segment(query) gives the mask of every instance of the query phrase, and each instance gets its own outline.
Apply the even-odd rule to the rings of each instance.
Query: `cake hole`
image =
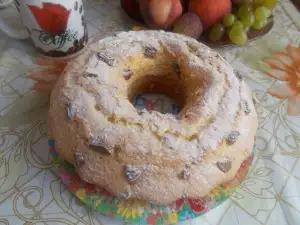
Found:
[[[172,97],[171,99],[168,95],[161,93],[141,93],[143,94],[138,94],[134,99],[133,104],[137,109],[142,110],[140,109],[145,109],[148,111],[157,111],[163,114],[168,114],[166,113],[174,114],[174,115],[178,114],[180,110],[180,106],[178,102],[176,102]]]
[[[207,79],[207,76],[197,76],[191,75],[192,71],[189,71],[189,64],[183,60],[179,61],[175,56],[167,52],[164,54],[157,54],[155,57],[155,62],[142,59],[130,67],[134,75],[127,82],[126,86],[127,98],[136,108],[140,109],[153,110],[165,114],[169,113],[177,115],[177,119],[182,120],[186,120],[184,117],[191,109],[193,102],[197,101],[197,105],[202,100],[201,96],[197,96],[195,92],[199,92],[200,95],[203,94],[206,87],[205,83]],[[192,123],[197,120],[195,112],[187,122]]]
[[[147,76],[147,79],[139,79],[132,83],[133,91],[129,94],[129,98],[131,102],[138,110],[145,109],[149,111],[157,111],[163,114],[171,113],[170,114],[179,114],[182,105],[184,105],[184,93],[183,86],[176,75],[177,74],[173,74],[173,76],[164,76],[166,77],[158,76]]]

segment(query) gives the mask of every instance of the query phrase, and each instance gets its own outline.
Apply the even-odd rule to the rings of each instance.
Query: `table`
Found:
[[[257,102],[256,106],[259,120],[259,129],[257,135],[257,149],[251,170],[246,180],[238,191],[228,200],[217,208],[197,219],[180,224],[183,225],[295,225],[300,224],[300,74],[300,15],[288,0],[281,0],[275,10],[275,25],[271,32],[261,39],[257,40],[242,48],[217,49],[244,78],[252,88]],[[37,68],[33,61],[37,56],[29,41],[19,41],[13,40],[0,33],[0,77],[1,81],[0,98],[0,224],[23,225],[69,225],[73,224],[80,225],[130,225],[95,213],[87,209],[76,199],[66,191],[58,178],[57,171],[53,166],[48,150],[46,122],[47,112],[47,97],[30,90],[34,83],[24,76]],[[128,30],[136,23],[127,17],[122,11],[118,0],[86,0],[86,19],[89,35],[93,36],[100,32],[103,37],[122,30]],[[13,24],[17,18],[16,11],[12,6],[0,12],[0,16]],[[298,47],[287,47],[288,43]]]

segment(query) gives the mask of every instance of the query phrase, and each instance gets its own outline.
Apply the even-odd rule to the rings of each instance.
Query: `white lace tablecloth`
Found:
[[[259,119],[259,129],[257,135],[257,150],[249,176],[238,191],[227,201],[212,211],[197,219],[181,224],[209,225],[300,225],[300,219],[300,68],[300,17],[298,13],[288,0],[284,0],[279,2],[274,12],[275,16],[275,25],[271,32],[263,38],[251,43],[244,48],[217,49],[245,79],[252,88],[258,102],[256,106]],[[72,225],[126,225],[122,222],[117,221],[90,211],[80,203],[64,189],[59,180],[48,151],[46,122],[47,110],[47,98],[30,91],[33,82],[24,76],[36,68],[33,60],[37,57],[30,41],[17,41],[7,37],[0,31],[0,77],[1,81],[0,98],[0,224],[21,225]],[[86,19],[90,37],[99,34],[107,36],[117,31],[129,30],[135,23],[127,18],[122,11],[118,0],[87,0],[86,5]],[[11,23],[17,23],[17,18],[15,8],[11,7],[0,11],[0,17]],[[296,47],[286,48],[288,43]]]

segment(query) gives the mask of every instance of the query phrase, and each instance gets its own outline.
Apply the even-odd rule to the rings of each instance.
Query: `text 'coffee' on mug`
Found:
[[[7,35],[13,38],[20,39],[25,39],[30,38],[32,41],[37,51],[44,56],[58,58],[63,57],[63,58],[72,56],[77,53],[78,53],[84,48],[88,41],[87,27],[84,18],[84,9],[82,0],[14,0],[14,3],[18,11],[25,30],[17,30],[11,27],[0,19],[0,29]],[[3,0],[8,2],[12,0]]]

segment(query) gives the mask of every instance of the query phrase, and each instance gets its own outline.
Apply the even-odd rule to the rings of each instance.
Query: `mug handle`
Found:
[[[19,30],[16,29],[11,27],[3,21],[4,20],[0,18],[0,30],[1,30],[8,36],[12,38],[18,39],[20,40],[24,40],[29,38],[29,34],[28,33],[25,29]]]

